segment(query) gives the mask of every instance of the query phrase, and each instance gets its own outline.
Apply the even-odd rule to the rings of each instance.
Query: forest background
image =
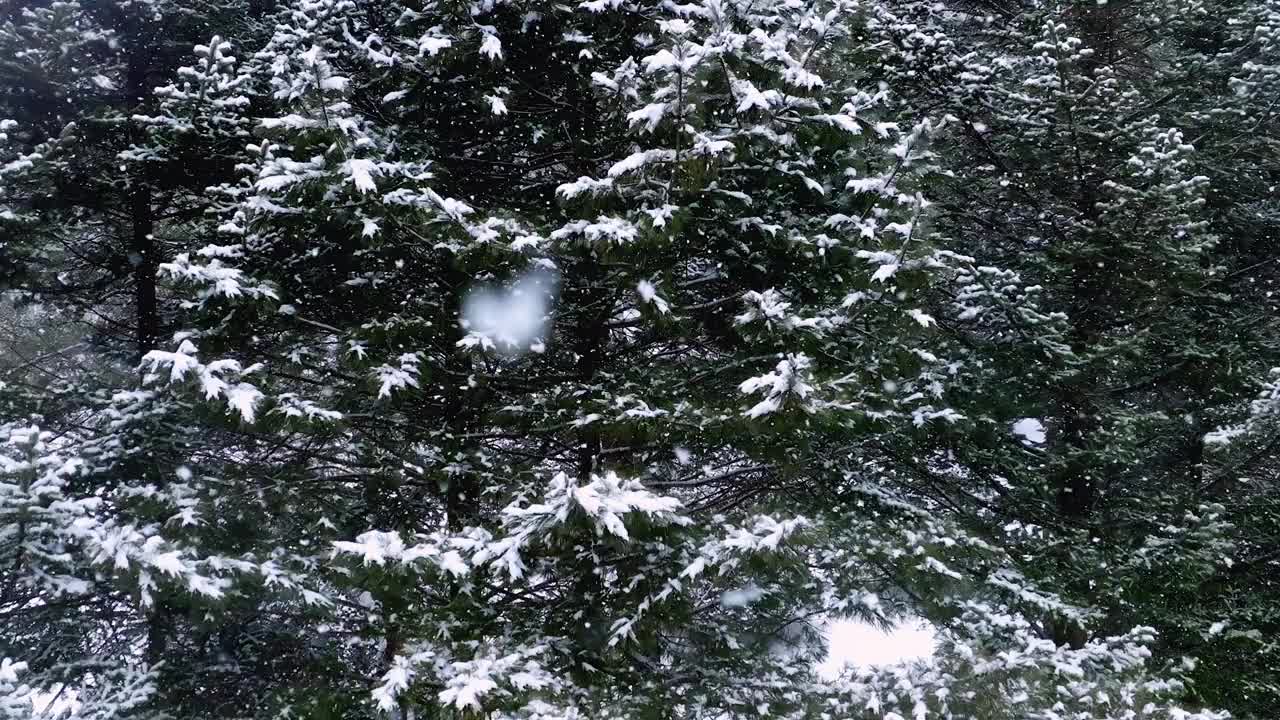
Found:
[[[84,718],[971,718],[975,719],[1280,717],[1279,327],[1275,315],[1280,203],[1280,2],[1272,0],[35,0],[0,2],[0,571],[0,718],[31,718],[33,697]],[[820,674],[829,621],[889,626],[913,617],[933,626],[938,647],[928,660]]]

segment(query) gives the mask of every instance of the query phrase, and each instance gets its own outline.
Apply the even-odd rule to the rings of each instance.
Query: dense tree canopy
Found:
[[[1273,717],[1280,709],[1273,580],[1278,567],[1276,255],[1280,215],[1280,6],[1273,0],[941,0],[589,0],[557,4],[530,0],[36,0],[0,5],[0,343],[0,719],[64,712],[92,718],[860,718],[1048,719]],[[848,618],[884,627],[919,616],[937,628],[934,658],[821,676],[825,622]]]

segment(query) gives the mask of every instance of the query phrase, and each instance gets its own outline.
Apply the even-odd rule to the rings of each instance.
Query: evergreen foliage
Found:
[[[88,718],[869,718],[1210,720],[1275,715],[1277,515],[1274,304],[1280,9],[1261,0],[1140,0],[1116,2],[628,0],[55,1],[4,5],[0,29],[0,265],[11,304],[0,390],[0,717],[33,718],[42,702]],[[848,618],[884,627],[911,616],[931,621],[940,641],[933,659],[821,676],[825,621]]]

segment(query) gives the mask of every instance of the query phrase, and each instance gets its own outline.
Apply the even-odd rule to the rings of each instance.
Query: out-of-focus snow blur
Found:
[[[519,354],[529,351],[542,352],[556,290],[556,277],[544,271],[532,271],[523,275],[508,287],[479,286],[471,289],[463,300],[461,311],[461,324],[469,333],[470,344],[477,344],[509,354]]]

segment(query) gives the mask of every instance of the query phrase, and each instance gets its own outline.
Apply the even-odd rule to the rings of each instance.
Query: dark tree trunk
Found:
[[[139,176],[132,178],[128,198],[131,227],[129,231],[129,258],[132,268],[132,280],[134,288],[134,321],[135,361],[140,361],[145,354],[155,347],[160,331],[156,276],[160,262],[159,252],[155,239],[155,212],[149,174],[145,168]],[[149,102],[152,94],[148,78],[152,58],[147,35],[140,27],[132,32],[134,44],[129,53],[126,77],[129,104],[140,109]],[[142,129],[135,126],[131,130],[132,139],[137,143],[144,139]],[[145,22],[139,19],[134,22]]]

